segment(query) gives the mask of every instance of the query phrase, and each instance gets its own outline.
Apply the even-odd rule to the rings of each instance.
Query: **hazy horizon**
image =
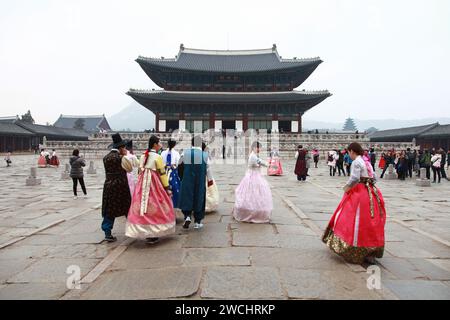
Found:
[[[389,119],[411,120],[437,117],[450,118],[450,98],[447,92],[450,78],[450,2],[444,0],[424,1],[358,1],[354,0],[280,1],[231,1],[223,2],[201,1],[174,1],[167,3],[144,1],[68,0],[14,1],[0,0],[0,116],[23,114],[29,109],[38,123],[54,123],[61,114],[104,114],[109,117],[119,112],[133,101],[124,93],[130,88],[152,89],[157,87],[145,74],[134,60],[139,56],[175,57],[181,43],[190,48],[217,49],[242,49],[269,48],[276,42],[280,56],[288,58],[320,56],[324,62],[298,89],[316,90],[328,89],[334,95],[305,114],[305,120],[332,122],[342,122],[348,117],[364,120]]]

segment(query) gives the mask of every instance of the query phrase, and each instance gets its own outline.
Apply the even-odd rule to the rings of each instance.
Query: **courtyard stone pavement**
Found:
[[[381,288],[369,290],[367,280],[370,276],[366,265],[350,265],[330,251],[321,241],[321,235],[342,195],[342,188],[347,178],[329,176],[328,169],[322,161],[318,169],[312,168],[308,182],[298,182],[293,174],[294,161],[282,161],[285,175],[281,177],[266,177],[272,188],[274,208],[271,224],[249,224],[236,222],[232,216],[234,191],[246,170],[245,165],[215,164],[212,169],[219,189],[221,202],[217,212],[206,215],[204,230],[181,229],[182,217],[178,214],[177,232],[154,246],[124,237],[125,218],[117,219],[114,231],[119,240],[115,243],[105,243],[100,228],[101,219],[100,208],[104,172],[100,159],[95,160],[98,174],[84,174],[89,197],[73,200],[71,180],[60,179],[67,159],[62,159],[61,167],[37,169],[38,178],[42,178],[42,184],[37,186],[24,186],[31,167],[37,165],[37,156],[13,156],[13,167],[0,169],[0,299],[450,299],[450,182],[446,181],[427,188],[415,186],[415,181],[381,180],[378,184],[386,200],[388,213],[385,256],[377,261],[380,272]],[[70,266],[79,267],[80,288],[68,289],[66,282],[73,275]]]

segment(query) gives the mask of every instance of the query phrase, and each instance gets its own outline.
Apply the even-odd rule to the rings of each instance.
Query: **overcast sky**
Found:
[[[124,93],[130,88],[157,88],[134,61],[138,55],[157,57],[173,57],[178,53],[180,42],[189,48],[220,49],[244,49],[269,48],[276,42],[280,55],[287,58],[319,56],[325,61],[299,89],[314,90],[329,89],[334,95],[307,113],[307,119],[341,122],[348,116],[360,119],[450,117],[450,0],[364,1],[360,0],[262,1],[229,0],[225,1],[182,1],[46,0],[0,0],[0,116],[22,114],[29,108],[38,123],[54,122],[60,114],[105,114],[109,116],[118,112],[133,100]]]

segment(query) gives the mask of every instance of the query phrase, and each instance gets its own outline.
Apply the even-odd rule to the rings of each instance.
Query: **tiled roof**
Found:
[[[192,71],[215,72],[228,73],[241,72],[245,73],[271,71],[276,71],[304,67],[317,67],[322,61],[319,57],[303,59],[282,59],[278,54],[276,47],[269,49],[247,50],[212,50],[190,49],[181,47],[179,54],[175,59],[159,58],[149,58],[140,56],[136,61],[143,67],[147,65],[157,66],[171,69]]]
[[[1,122],[0,123],[0,134],[15,135],[29,136],[33,136],[34,134],[31,132],[13,123]]]
[[[18,116],[3,116],[5,117],[0,117],[0,123],[14,123],[14,121],[18,120]]]
[[[447,125],[439,125],[419,135],[420,138],[427,138],[438,137],[443,136],[450,137],[450,124],[445,124]]]
[[[85,139],[90,135],[86,132],[81,130],[74,129],[62,128],[51,126],[32,124],[26,123],[22,121],[16,121],[15,123],[19,126],[35,134],[48,137],[63,137],[80,138]]]
[[[74,128],[75,122],[79,119],[83,119],[84,121],[84,130],[89,131],[99,131],[99,126],[103,119],[107,120],[105,118],[103,115],[89,116],[64,115],[61,115],[57,121],[54,124],[55,127],[65,128],[70,129]]]
[[[163,102],[178,101],[187,103],[192,102],[225,103],[260,103],[283,102],[290,102],[294,103],[298,102],[320,100],[322,100],[332,95],[327,91],[313,91],[309,92],[305,91],[268,92],[202,92],[180,91],[146,90],[137,90],[131,89],[127,94],[134,98],[145,98],[157,102]]]
[[[438,126],[439,126],[438,122],[436,123],[427,125],[395,129],[385,130],[378,131],[373,133],[370,137],[371,141],[377,141],[377,139],[383,139],[387,138],[391,139],[407,137],[411,137],[411,139],[416,137]]]

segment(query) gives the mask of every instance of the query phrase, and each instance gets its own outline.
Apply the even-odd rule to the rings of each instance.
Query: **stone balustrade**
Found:
[[[232,136],[226,137],[226,145],[232,145],[236,142],[239,147],[249,148],[252,142],[257,139],[263,144],[263,150],[272,147],[276,147],[282,157],[293,157],[297,149],[297,146],[301,144],[309,150],[318,149],[322,156],[322,158],[326,158],[326,151],[337,149],[344,149],[352,142],[359,142],[366,149],[374,147],[377,152],[393,149],[398,150],[403,150],[416,147],[414,143],[395,142],[381,143],[371,143],[369,138],[364,133],[360,134],[335,133],[327,134],[307,134],[285,133],[275,133],[269,134],[262,132],[257,135],[255,131],[249,131],[245,133],[236,133],[236,139]],[[52,149],[56,149],[59,155],[65,157],[70,156],[75,148],[80,150],[80,154],[87,159],[95,159],[103,157],[108,152],[108,146],[112,143],[111,134],[95,134],[90,136],[88,141],[46,141],[46,148]],[[141,154],[147,148],[148,140],[153,133],[145,133],[125,132],[120,134],[123,139],[132,139],[134,149],[136,154]],[[157,133],[164,147],[167,147],[167,141],[172,138],[178,141],[178,150],[189,147],[192,135],[188,133],[183,133],[176,132],[172,133]],[[217,152],[221,154],[223,142],[221,133],[210,131],[204,134],[204,138],[210,146],[214,145]]]

